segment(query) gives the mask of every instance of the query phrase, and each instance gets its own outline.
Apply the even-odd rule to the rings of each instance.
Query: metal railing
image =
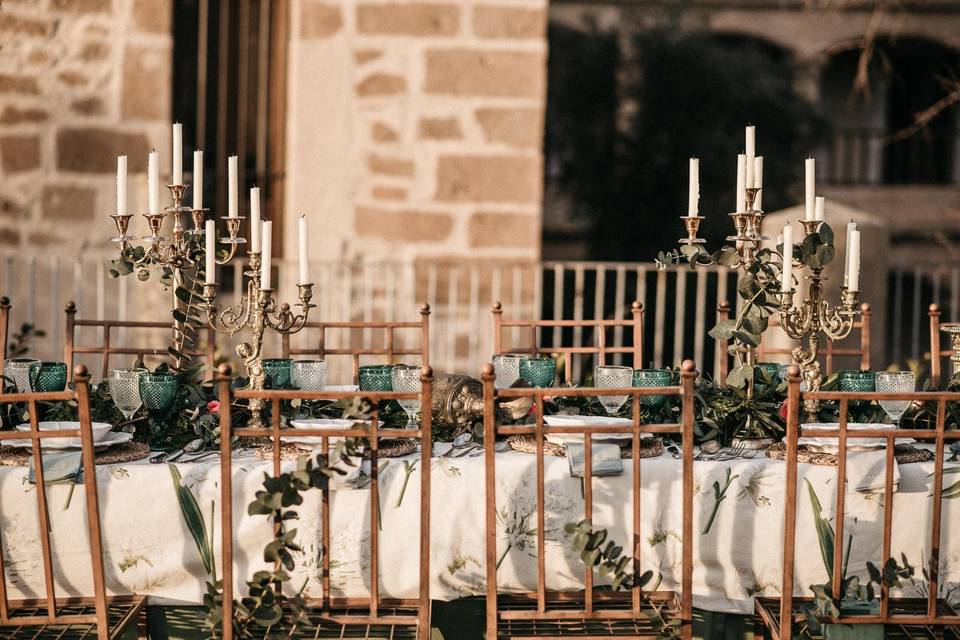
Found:
[[[390,262],[313,262],[311,266],[316,288],[311,319],[335,322],[416,320],[421,302],[431,304],[431,358],[435,370],[477,374],[493,352],[492,303],[501,301],[505,319],[622,319],[629,316],[632,301],[644,303],[644,361],[655,366],[676,366],[685,358],[693,358],[703,373],[715,371],[715,344],[706,332],[715,324],[717,303],[724,299],[735,305],[735,276],[725,269],[671,269],[660,272],[653,263],[572,262],[470,263],[440,261]],[[60,359],[64,342],[64,305],[69,299],[77,302],[79,318],[132,320],[159,319],[157,309],[169,309],[169,296],[156,281],[139,283],[134,275],[111,280],[104,266],[108,256],[0,256],[0,294],[12,299],[11,331],[17,331],[22,323],[30,322],[47,333],[32,346],[38,357]],[[887,314],[874,320],[885,324],[886,357],[876,365],[925,359],[929,349],[927,306],[934,301],[942,306],[944,322],[960,318],[960,266],[893,265],[888,272]],[[296,265],[278,261],[280,302],[295,300]],[[223,270],[218,302],[226,304],[241,293],[241,271],[229,268]],[[566,328],[547,336],[548,344],[576,344],[586,337],[575,328]],[[268,335],[266,353],[280,354],[280,337]],[[219,336],[221,355],[229,357],[233,351],[225,336]],[[118,331],[118,345],[135,338]],[[294,336],[291,344],[309,340],[309,336]],[[614,340],[630,339],[621,332]],[[523,337],[510,336],[513,344]],[[574,370],[574,380],[584,372]]]

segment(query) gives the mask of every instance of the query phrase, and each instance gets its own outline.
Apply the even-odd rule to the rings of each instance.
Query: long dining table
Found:
[[[216,457],[197,463],[151,464],[147,460],[97,467],[107,584],[110,592],[147,594],[152,604],[201,603],[209,577],[178,501],[176,482],[191,491],[204,514],[205,534],[219,554],[220,464]],[[751,613],[753,596],[779,594],[783,547],[784,462],[759,456],[694,463],[694,605],[712,612]],[[363,596],[369,594],[370,522],[380,522],[380,595],[410,598],[417,597],[420,493],[420,454],[379,460],[379,506],[372,505],[361,465],[336,483],[331,492],[331,583],[334,595]],[[485,593],[484,456],[440,457],[449,445],[438,444],[431,465],[431,598],[449,600]],[[536,590],[536,456],[514,450],[496,453],[498,583],[504,593]],[[642,460],[640,563],[660,575],[664,588],[678,588],[680,581],[681,461],[667,453]],[[0,527],[10,598],[42,596],[44,583],[35,492],[26,467],[0,467]],[[584,567],[564,532],[564,524],[583,518],[582,480],[571,477],[567,459],[548,457],[544,463],[547,589],[575,589],[582,586]],[[921,569],[930,555],[928,533],[932,514],[933,462],[899,465],[899,483],[894,499],[892,550],[918,567],[916,578],[904,584],[905,596],[925,593]],[[82,495],[66,485],[53,485],[48,496],[58,595],[91,595],[92,588]],[[271,466],[249,449],[234,453],[235,571],[238,593],[244,593],[243,580],[265,566],[262,550],[272,537],[272,525],[265,516],[246,516],[246,508]],[[815,496],[832,523],[837,473],[834,467],[799,464],[796,589],[798,594],[827,578],[815,524]],[[860,492],[847,489],[845,531],[850,537],[849,573],[865,574],[868,560],[879,564],[883,535],[883,490]],[[594,527],[608,529],[609,539],[630,548],[631,460],[626,459],[623,474],[593,479]],[[307,492],[296,526],[302,551],[290,582],[297,589],[305,583],[308,596],[321,594],[320,491]],[[941,564],[941,588],[947,600],[960,598],[960,498],[943,500]],[[379,519],[371,519],[370,508],[379,508]]]

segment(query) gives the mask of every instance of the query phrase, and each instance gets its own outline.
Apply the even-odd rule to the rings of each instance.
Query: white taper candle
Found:
[[[160,212],[159,197],[159,178],[158,155],[156,151],[151,151],[148,157],[148,213],[155,214]]]
[[[853,231],[856,230],[856,223],[852,221],[846,225],[846,233],[845,250],[846,252],[844,268],[844,275],[843,286],[847,287],[849,283],[850,263],[849,256],[851,245],[851,239]]]
[[[689,181],[688,204],[688,216],[694,217],[699,214],[699,158],[689,158]]]
[[[851,234],[850,245],[848,252],[849,266],[849,277],[847,287],[849,291],[859,291],[860,257],[860,230],[854,229]]]
[[[815,199],[815,206],[814,219],[818,221],[824,221],[825,217],[825,198],[821,196],[817,196]]]
[[[251,240],[250,251],[255,253],[261,251],[261,222],[260,199],[260,190],[257,186],[250,189],[250,218]]]
[[[262,245],[261,260],[261,268],[260,283],[261,289],[270,289],[271,258],[272,256],[271,244],[272,240],[272,222],[267,221],[262,223],[261,238]]]
[[[783,229],[783,264],[781,278],[781,291],[789,291],[793,289],[792,280],[793,234],[793,228],[788,222]]]
[[[805,164],[805,220],[815,220],[815,161],[812,157],[806,159]]]
[[[182,123],[174,123],[172,127],[173,138],[172,151],[172,184],[183,185],[182,149]]]
[[[754,188],[758,189],[762,189],[763,183],[763,156],[757,156],[754,161]],[[758,211],[762,211],[762,191],[757,191],[756,194],[754,204],[754,209]]]
[[[746,205],[746,195],[745,191],[746,185],[746,154],[738,154],[736,190],[736,212],[741,213],[745,211]]]
[[[754,162],[756,154],[755,135],[755,126],[746,126],[745,137],[746,173],[745,185],[748,187],[754,187]]]
[[[228,158],[228,217],[238,217],[238,181],[237,156],[233,155]]]
[[[193,209],[197,210],[202,209],[203,195],[203,150],[195,150],[193,153]]]
[[[305,215],[301,215],[299,219],[299,275],[298,284],[306,284],[310,282],[309,276],[308,259],[308,246],[307,219]]]
[[[215,272],[216,268],[216,229],[214,220],[206,220],[205,225],[205,280],[206,284],[216,284]]]
[[[128,211],[127,202],[127,155],[120,155],[117,159],[117,171],[116,186],[117,190],[116,199],[116,213],[119,215],[127,215]]]

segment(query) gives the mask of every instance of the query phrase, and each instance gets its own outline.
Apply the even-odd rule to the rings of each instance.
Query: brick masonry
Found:
[[[114,229],[107,215],[114,210],[116,154],[129,154],[129,202],[133,212],[146,209],[145,165],[151,146],[161,150],[161,168],[169,168],[170,74],[170,0],[49,0],[45,2],[4,2],[0,16],[3,50],[0,60],[0,251],[59,248],[66,257],[90,250],[100,253],[112,250],[107,238]]]
[[[542,183],[542,137],[546,86],[546,0],[305,0],[293,4],[288,135],[288,205],[309,212],[321,222],[311,226],[313,248],[327,259],[425,259],[457,256],[474,259],[537,259],[540,255]]]

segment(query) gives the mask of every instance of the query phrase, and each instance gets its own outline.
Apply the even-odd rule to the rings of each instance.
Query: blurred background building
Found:
[[[329,320],[416,317],[416,301],[429,300],[434,308],[435,361],[443,368],[475,372],[489,355],[489,303],[502,300],[509,316],[621,316],[635,297],[645,302],[651,361],[669,365],[688,355],[712,363],[712,344],[704,336],[719,300],[733,297],[733,285],[715,271],[698,274],[657,272],[651,263],[658,251],[674,247],[685,207],[688,156],[701,157],[701,205],[712,244],[730,232],[724,214],[733,209],[735,161],[746,122],[758,125],[758,149],[766,157],[764,208],[773,212],[801,201],[802,158],[817,156],[820,190],[832,201],[878,218],[891,247],[874,277],[883,314],[887,360],[923,357],[926,303],[941,301],[948,317],[960,317],[956,239],[960,236],[957,94],[960,5],[953,1],[822,0],[447,0],[388,2],[359,0],[5,0],[0,11],[0,291],[14,298],[14,320],[32,321],[47,330],[49,345],[62,344],[62,304],[75,297],[82,316],[139,317],[162,294],[158,285],[109,279],[103,267],[111,248],[115,157],[130,156],[132,205],[146,209],[146,155],[154,147],[169,168],[169,123],[184,123],[185,149],[205,149],[205,200],[216,214],[226,210],[225,156],[240,155],[241,189],[260,185],[275,230],[274,255],[295,257],[295,217],[308,213],[319,316]],[[293,277],[280,264],[281,298],[294,298]],[[915,127],[916,115],[932,108],[930,119]],[[240,283],[236,268],[221,279]]]

